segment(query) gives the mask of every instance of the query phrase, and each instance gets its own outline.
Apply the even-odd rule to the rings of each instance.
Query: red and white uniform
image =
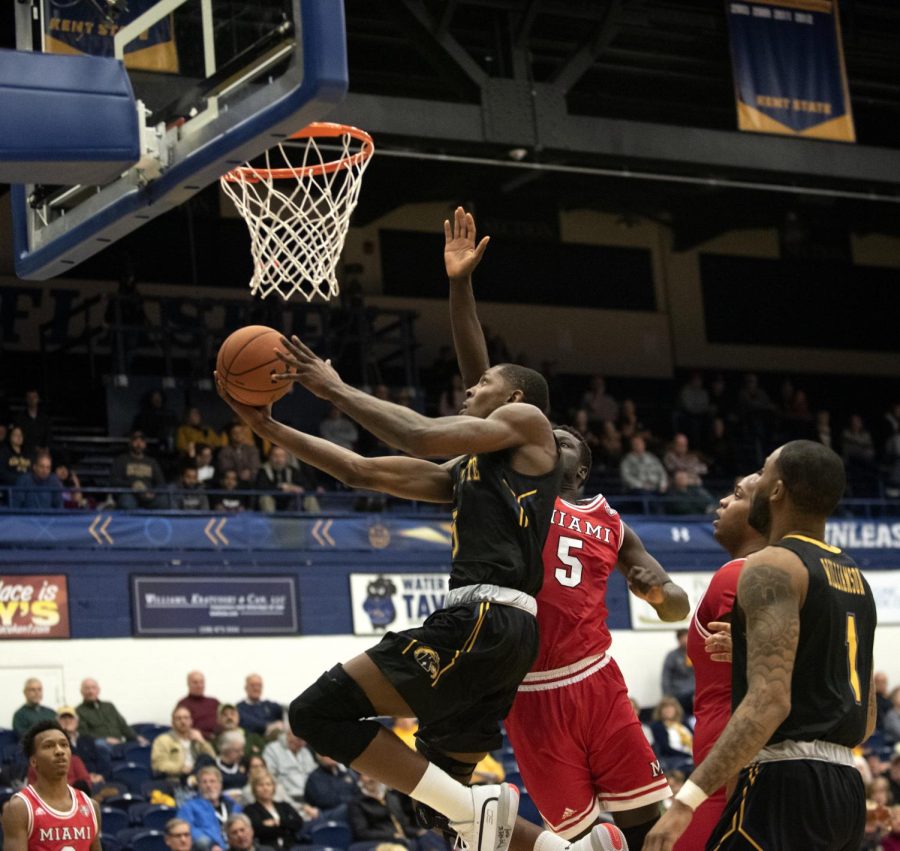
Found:
[[[697,606],[688,629],[687,653],[695,672],[693,761],[696,766],[704,760],[726,726],[731,715],[732,667],[730,663],[713,661],[705,650],[705,641],[712,633],[706,628],[710,622],[722,620],[730,614],[733,608],[740,572],[746,560],[741,558],[726,563],[714,574],[709,586]],[[674,847],[674,851],[693,851],[704,846],[726,806],[725,788],[721,787],[697,808],[689,826]]]
[[[90,799],[84,792],[68,787],[72,802],[70,808],[66,811],[55,810],[40,798],[33,786],[29,785],[15,794],[25,802],[28,812],[28,851],[88,851],[100,832],[100,828],[95,810]]]
[[[537,598],[541,648],[535,664],[520,686],[514,704],[505,724],[527,790],[550,829],[568,839],[577,835],[595,821],[601,809],[612,811],[633,809],[669,797],[672,793],[629,701],[626,684],[616,663],[607,653],[611,643],[605,601],[608,577],[617,563],[623,535],[622,519],[601,494],[579,505],[557,498],[543,552],[544,582]]]

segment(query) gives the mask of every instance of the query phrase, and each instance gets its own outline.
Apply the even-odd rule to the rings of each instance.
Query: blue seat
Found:
[[[129,815],[123,810],[105,805],[101,810],[101,822],[102,832],[111,836],[115,836],[120,831],[128,827],[130,823]]]
[[[0,728],[0,750],[11,744],[16,745],[18,744],[18,736],[14,730],[5,728]]]
[[[146,811],[152,806],[148,801],[135,801],[128,809],[128,817],[132,826],[143,826],[143,817]]]
[[[151,741],[162,733],[167,732],[170,728],[164,725],[153,723],[138,723],[131,725],[133,730],[139,735]]]
[[[14,741],[0,746],[0,762],[4,765],[10,765],[20,761],[24,761],[24,755],[18,742]]]
[[[117,795],[104,799],[104,804],[108,807],[113,807],[121,810],[127,813],[133,803],[146,800],[142,796],[129,793]]]
[[[138,744],[137,742],[129,742],[124,745],[125,760],[130,764],[134,764],[142,766],[151,772],[151,747]]]
[[[114,768],[111,779],[115,782],[120,783],[124,783],[129,789],[131,793],[136,795],[140,793],[142,788],[143,783],[151,779],[151,773],[149,767],[130,762],[118,767]]]
[[[123,844],[114,836],[106,833],[102,833],[100,838],[102,851],[123,851]]]
[[[132,836],[130,844],[131,851],[168,851],[168,847],[165,842],[164,838],[165,834],[157,830],[144,830]]]
[[[352,833],[348,825],[334,821],[329,821],[315,827],[310,832],[310,838],[313,844],[318,845],[323,845],[340,849],[346,849],[353,841]]]
[[[126,849],[131,848],[131,843],[134,836],[145,831],[145,828],[132,826],[122,829],[116,833],[116,838],[122,845]]]
[[[150,805],[143,814],[142,823],[145,828],[155,830],[164,831],[168,821],[176,817],[177,810],[176,808],[163,805]]]

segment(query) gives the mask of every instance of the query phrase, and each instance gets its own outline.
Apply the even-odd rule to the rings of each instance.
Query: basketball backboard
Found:
[[[234,166],[256,156],[328,112],[343,96],[348,87],[343,0],[39,0],[16,3],[17,49],[45,53],[88,54],[123,61],[137,101],[143,154],[139,162],[103,186],[76,185],[74,181],[57,185],[36,185],[23,173],[21,183],[12,185],[15,263],[20,278],[46,279],[69,269],[142,224],[188,199]],[[82,120],[92,121],[87,108]]]

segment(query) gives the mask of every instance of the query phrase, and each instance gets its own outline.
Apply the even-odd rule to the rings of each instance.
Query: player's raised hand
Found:
[[[303,343],[298,336],[294,335],[289,339],[283,336],[280,341],[287,353],[274,349],[275,353],[285,366],[284,372],[273,375],[273,380],[287,379],[297,381],[319,398],[328,399],[332,391],[344,383],[337,372],[332,366],[330,360],[322,360]]]
[[[705,650],[713,661],[724,662],[732,662],[732,649],[731,626],[730,622],[709,622],[707,628],[711,634],[705,641]]]
[[[256,434],[272,417],[271,404],[260,407],[251,406],[240,402],[228,393],[227,388],[216,371],[213,375],[218,395],[230,406],[237,416],[251,428]]]
[[[452,223],[448,220],[444,220],[445,245],[444,256],[447,275],[451,280],[468,279],[480,262],[491,237],[485,236],[476,246],[476,229],[473,216],[460,206],[455,210]]]

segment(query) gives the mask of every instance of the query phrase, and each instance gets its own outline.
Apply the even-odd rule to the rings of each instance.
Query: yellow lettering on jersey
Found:
[[[473,481],[480,481],[480,473],[478,467],[478,460],[477,456],[471,456],[462,471],[459,480],[464,481],[468,480]]]
[[[846,593],[861,596],[865,595],[865,588],[859,568],[840,564],[829,559],[821,558],[820,562],[826,575],[828,583],[831,587]]]

